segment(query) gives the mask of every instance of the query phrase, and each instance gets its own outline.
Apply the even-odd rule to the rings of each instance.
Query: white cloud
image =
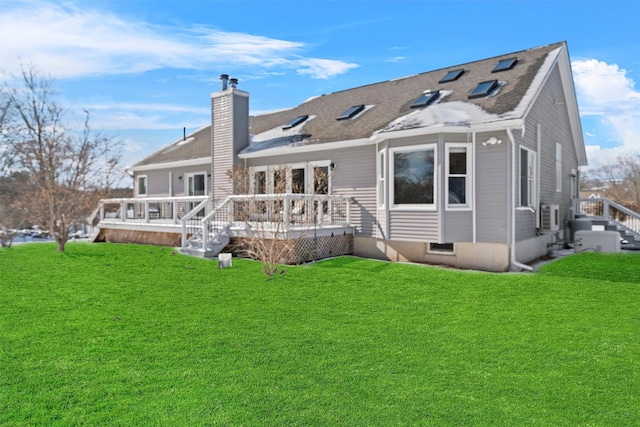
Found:
[[[104,75],[141,72],[164,68],[201,69],[218,68],[220,64],[249,65],[266,69],[278,68],[293,69],[316,78],[326,78],[346,72],[357,65],[338,60],[315,58],[301,58],[298,52],[305,47],[304,43],[235,32],[226,32],[203,26],[187,28],[152,25],[147,23],[128,21],[109,12],[77,7],[68,2],[64,6],[38,1],[27,1],[4,4],[4,10],[0,17],[0,38],[2,45],[0,52],[0,62],[6,67],[19,61],[33,63],[56,77],[78,77],[90,75]]]
[[[572,65],[580,112],[583,117],[591,117],[597,120],[599,128],[587,134],[587,136],[598,135],[597,144],[587,146],[588,159],[591,167],[596,167],[613,162],[617,157],[640,154],[640,92],[636,91],[634,81],[627,76],[627,71],[616,64],[610,64],[594,59],[572,61]]]
[[[397,56],[386,60],[386,62],[396,63],[402,61],[406,59],[406,57],[404,56]]]
[[[322,79],[330,77],[333,75],[343,74],[352,68],[358,67],[358,65],[341,61],[313,58],[306,58],[293,62],[298,65],[297,73],[303,75],[307,74],[313,76],[311,77]]]

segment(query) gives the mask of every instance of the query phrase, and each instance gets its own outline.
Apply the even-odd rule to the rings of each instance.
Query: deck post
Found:
[[[290,208],[289,210],[290,204],[290,198],[288,194],[285,194],[284,197],[283,204],[284,202],[283,211],[283,216],[284,224],[289,224],[290,222],[290,217],[289,219],[290,212]]]
[[[144,214],[145,222],[147,222],[147,224],[150,220],[149,215],[149,203],[150,202],[146,201],[144,203]]]
[[[178,209],[177,207],[178,203],[174,200],[172,203],[172,217],[174,224],[177,224],[178,222]]]
[[[125,222],[127,219],[127,213],[126,206],[126,202],[122,201],[120,204],[120,215],[123,222]]]
[[[208,243],[208,225],[206,224],[206,220],[203,218],[200,222],[201,231],[202,235],[202,248],[205,253]]]

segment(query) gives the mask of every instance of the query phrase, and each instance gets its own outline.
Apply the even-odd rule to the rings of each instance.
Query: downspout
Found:
[[[516,152],[515,150],[516,146],[514,137],[511,128],[506,129],[511,145],[511,155],[512,165],[511,174],[512,180],[511,185],[512,189],[511,194],[511,216],[510,239],[510,266],[515,267],[529,271],[533,271],[533,267],[519,262],[516,259],[515,247],[516,241],[516,234],[515,230],[516,218],[516,172]]]
[[[379,178],[379,174],[382,172],[377,168],[384,167],[383,165],[380,165],[379,158],[379,145],[380,141],[377,139],[375,148],[376,178],[376,183],[375,187],[376,195],[376,207],[375,212],[376,212],[375,216],[376,226],[376,235],[378,235],[380,231],[380,223],[379,219],[380,209],[380,202],[379,198],[380,196],[380,192],[379,185],[380,187]]]
[[[475,130],[472,134],[472,142],[471,146],[472,152],[472,188],[471,192],[472,196],[472,237],[473,243],[477,243],[477,216],[476,193],[476,182],[477,178],[476,169],[477,158],[476,151],[476,133]],[[467,135],[467,142],[469,142],[468,139],[468,132]]]
[[[540,207],[540,199],[541,173],[541,159],[542,131],[542,127],[540,123],[537,123],[536,132],[537,132],[536,137],[536,190],[535,196],[536,218],[536,227],[539,231],[541,227],[540,220],[541,222]]]

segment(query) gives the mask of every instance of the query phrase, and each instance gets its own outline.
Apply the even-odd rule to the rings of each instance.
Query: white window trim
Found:
[[[537,159],[536,152],[524,146],[520,146],[520,156],[522,155],[523,150],[527,152],[527,165],[529,169],[533,171],[533,176],[530,181],[528,179],[528,205],[521,205],[522,197],[521,191],[522,187],[522,172],[519,173],[519,193],[518,208],[526,210],[530,209],[535,212],[537,204],[537,196],[536,192],[538,179],[537,174]],[[522,159],[520,158],[519,167],[520,169],[522,164]],[[534,164],[530,164],[532,160]]]
[[[328,181],[327,185],[328,195],[332,194],[332,177],[333,173],[331,160],[324,160],[320,161],[312,161],[308,162],[307,181],[307,194],[315,194],[315,190],[314,188],[315,184],[314,179],[315,179],[314,168],[319,167],[326,167],[328,175]]]
[[[389,164],[388,175],[392,180],[395,175],[395,168],[394,161],[395,153],[425,150],[433,149],[434,154],[434,173],[433,171],[434,180],[433,187],[434,185],[433,204],[395,204],[394,183],[392,182],[388,185],[389,191],[388,201],[389,199],[390,210],[395,211],[437,211],[438,189],[438,161],[437,144],[434,143],[409,146],[397,147],[393,147],[389,149],[389,153],[387,161]]]
[[[556,163],[555,169],[556,179],[556,192],[562,192],[562,168],[562,145],[558,142],[556,142],[556,159],[555,163]]]
[[[432,250],[431,245],[437,242],[429,242],[427,245],[427,253],[432,254],[443,255],[448,256],[452,256],[456,255],[456,244],[452,243],[453,246],[452,251],[441,250],[437,249],[433,249]]]
[[[251,192],[251,194],[255,194],[255,174],[258,172],[265,172],[265,193],[268,193],[269,189],[268,190],[269,178],[269,172],[267,166],[259,166],[257,167],[253,167],[249,168],[249,189]]]
[[[329,175],[328,190],[328,194],[332,194],[332,175],[331,160],[322,160],[318,161],[302,162],[274,165],[249,167],[250,177],[249,185],[253,193],[255,186],[255,172],[266,171],[266,178],[267,182],[266,189],[267,194],[274,194],[273,179],[273,175],[275,171],[283,167],[287,169],[286,176],[286,193],[292,193],[292,175],[291,171],[294,169],[305,169],[305,194],[313,194],[314,190],[314,176],[313,172],[315,167],[327,167]]]
[[[138,175],[136,178],[136,193],[138,197],[144,196],[148,196],[149,190],[149,186],[148,188],[149,183],[148,179],[148,175],[144,174],[145,175]],[[140,187],[139,183],[141,178],[144,178],[145,182],[145,187],[146,191],[145,193],[141,193],[140,191]]]
[[[207,171],[195,171],[197,172],[192,172],[184,173],[183,176],[184,189],[183,189],[185,196],[188,196],[189,186],[188,188],[189,177],[193,177],[196,175],[204,175],[204,195],[208,195],[208,181],[207,177],[208,173]]]
[[[447,211],[467,211],[472,210],[472,201],[473,199],[472,194],[473,188],[471,180],[472,180],[472,152],[473,146],[469,143],[445,143],[446,152],[445,161],[445,206]],[[449,181],[450,173],[449,162],[450,156],[449,156],[451,148],[466,148],[466,174],[464,175],[466,179],[465,183],[466,189],[466,203],[462,204],[449,204]],[[452,176],[463,176],[457,173]]]
[[[383,150],[378,151],[376,157],[376,162],[377,170],[376,174],[377,178],[376,192],[377,198],[377,206],[380,208],[384,208],[386,203],[385,193],[386,185],[385,163],[386,155],[386,149],[381,149]]]

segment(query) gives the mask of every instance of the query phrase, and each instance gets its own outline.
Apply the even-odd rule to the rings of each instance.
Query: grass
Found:
[[[116,426],[151,425],[191,426],[210,425],[274,426],[293,425],[574,426],[640,426],[640,255],[580,253],[548,265],[538,274],[496,274],[387,263],[344,256],[308,266],[288,267],[285,275],[267,281],[254,261],[234,259],[232,268],[217,270],[217,262],[172,254],[171,249],[134,245],[70,243],[65,253],[57,253],[51,244],[20,245],[0,251],[0,425],[105,425]]]

